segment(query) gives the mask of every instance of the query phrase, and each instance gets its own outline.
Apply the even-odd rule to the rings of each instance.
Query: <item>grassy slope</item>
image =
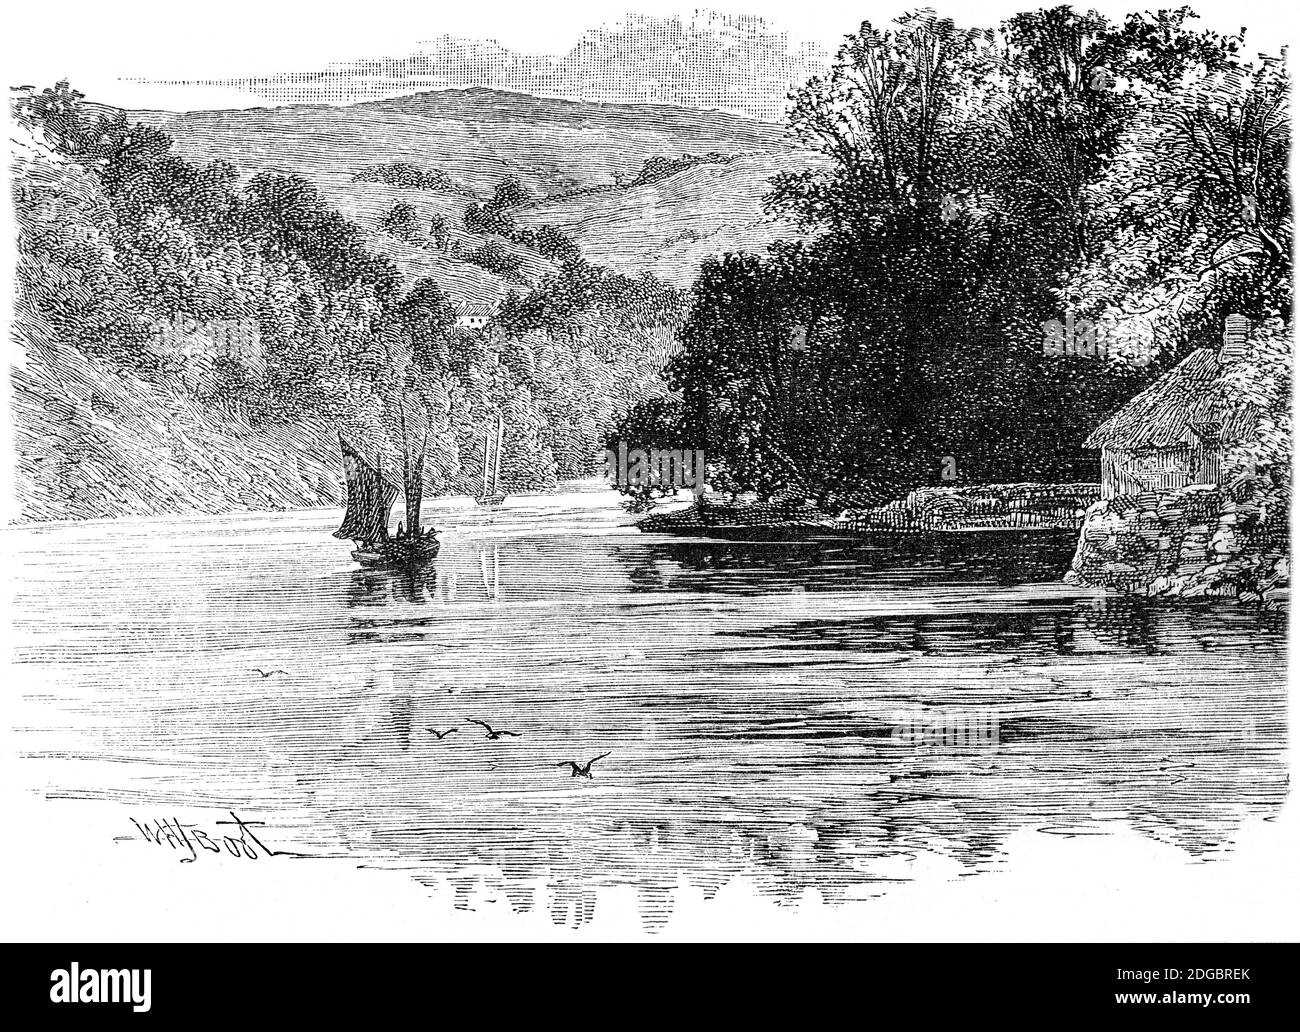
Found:
[[[488,198],[500,180],[516,175],[540,200],[518,214],[520,225],[557,224],[576,239],[589,259],[627,272],[651,271],[678,285],[688,285],[703,257],[726,250],[760,250],[779,236],[793,236],[793,228],[767,219],[760,204],[769,178],[778,171],[805,166],[814,159],[795,148],[782,128],[721,113],[670,107],[586,104],[478,89],[442,91],[343,107],[307,106],[189,113],[133,112],[131,116],[168,130],[179,153],[198,160],[228,159],[248,176],[265,169],[300,174],[316,183],[331,202],[372,232],[381,214],[399,200],[414,204],[426,226],[434,214],[443,214],[467,252],[484,240],[461,232],[461,213],[471,197]],[[410,279],[430,274],[453,296],[470,300],[501,297],[513,285],[480,268],[374,232],[375,247],[391,255]],[[440,170],[453,180],[448,190],[414,190],[351,180],[366,166],[400,161]],[[713,151],[736,156],[732,162],[695,166],[653,184],[619,188],[614,181],[632,181],[647,159]],[[532,281],[553,266],[526,248],[514,248],[525,260],[525,276]]]
[[[628,272],[647,271],[678,286],[690,285],[703,258],[729,251],[760,252],[777,239],[796,236],[793,226],[764,214],[760,201],[773,174],[808,166],[810,160],[799,154],[741,154],[726,164],[700,164],[653,183],[545,202],[519,215],[521,225],[554,224],[579,242],[587,259]]]

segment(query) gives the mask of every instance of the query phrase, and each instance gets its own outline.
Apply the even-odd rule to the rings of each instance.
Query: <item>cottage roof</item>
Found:
[[[455,316],[463,318],[492,318],[496,313],[496,305],[465,303],[456,307]]]
[[[1198,437],[1209,437],[1217,441],[1229,440],[1245,435],[1256,413],[1252,407],[1229,395],[1219,380],[1221,368],[1216,350],[1203,348],[1193,352],[1098,426],[1084,442],[1086,448],[1134,449],[1173,446],[1190,443]]]

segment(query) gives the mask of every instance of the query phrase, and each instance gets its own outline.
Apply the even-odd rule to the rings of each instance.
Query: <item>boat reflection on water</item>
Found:
[[[500,594],[500,546],[490,546],[477,549],[477,577],[467,578],[465,563],[457,563],[455,550],[443,554],[439,561],[415,568],[361,569],[350,573],[347,580],[346,603],[349,607],[379,606],[391,601],[414,604],[498,601]]]
[[[1004,555],[990,555],[947,570],[833,542],[779,546],[595,536],[557,541],[540,534],[483,542],[452,534],[429,579],[354,578],[352,645],[391,659],[400,705],[378,700],[373,737],[351,743],[348,752],[369,757],[355,784],[340,770],[328,807],[385,816],[356,847],[421,858],[420,880],[455,884],[458,897],[502,893],[521,911],[541,904],[528,885],[544,878],[552,918],[567,924],[588,921],[601,886],[634,884],[647,927],[666,922],[679,877],[710,892],[740,875],[780,899],[795,900],[811,886],[830,901],[883,893],[922,855],[944,855],[973,873],[999,866],[1011,835],[1031,829],[1068,837],[1131,828],[1203,859],[1229,852],[1244,819],[1273,815],[1285,797],[1285,615],[1223,606],[1188,607],[1070,590],[1052,580],[1005,583]],[[409,711],[417,728],[484,716],[523,731],[519,740],[489,747],[466,735],[402,744]],[[548,777],[556,758],[612,752],[590,787]],[[951,746],[922,732],[938,713],[992,732]]]
[[[16,657],[39,700],[23,748],[42,757],[39,789],[47,799],[110,798],[175,812],[248,800],[251,817],[278,831],[277,848],[399,869],[426,886],[450,887],[461,906],[486,897],[572,925],[590,920],[605,887],[633,888],[647,928],[666,922],[682,882],[711,895],[736,877],[777,901],[796,902],[812,889],[831,902],[890,893],[900,881],[933,877],[917,858],[941,858],[945,878],[1005,867],[1011,838],[1030,831],[1065,838],[1134,832],[1204,860],[1230,855],[1246,823],[1276,816],[1287,796],[1286,614],[1220,604],[1185,606],[1070,589],[1048,554],[941,556],[866,548],[842,540],[766,543],[668,539],[637,533],[615,502],[568,507],[552,498],[513,498],[497,509],[437,502],[443,549],[421,570],[354,570],[328,533],[333,512],[151,523],[14,531],[33,557],[15,576],[23,620]],[[143,584],[153,600],[149,616],[123,622]],[[605,754],[588,781],[558,765]],[[518,734],[490,741],[471,719]],[[263,680],[253,666],[290,672]]]

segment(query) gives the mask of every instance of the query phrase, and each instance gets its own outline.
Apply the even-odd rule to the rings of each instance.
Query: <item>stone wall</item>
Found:
[[[1162,495],[1119,496],[1096,503],[1087,510],[1073,562],[1065,579],[1069,583],[1107,587],[1132,594],[1189,598],[1222,597],[1251,602],[1275,602],[1285,597],[1289,584],[1289,548],[1286,526],[1262,520],[1257,506],[1228,498],[1216,486],[1194,485]]]

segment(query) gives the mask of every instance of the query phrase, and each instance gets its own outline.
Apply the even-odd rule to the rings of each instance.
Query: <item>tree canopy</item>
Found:
[[[1095,458],[1080,447],[1092,426],[1194,347],[1214,343],[1225,312],[1290,317],[1290,239],[1285,72],[1278,60],[1243,58],[1241,38],[1196,30],[1185,10],[1130,16],[1119,23],[1063,7],[1017,15],[995,29],[967,29],[929,12],[905,15],[883,30],[867,23],[846,39],[831,69],[792,95],[790,128],[826,160],[816,168],[780,175],[767,202],[806,228],[804,243],[774,245],[766,256],[725,255],[704,264],[665,384],[677,425],[663,432],[707,450],[713,484],[768,496],[790,492],[828,504],[880,499],[957,473],[964,482],[1095,477]],[[1045,347],[1045,328],[1077,317],[1095,320],[1105,347],[1064,353]],[[644,433],[645,413],[636,413],[628,426]]]

